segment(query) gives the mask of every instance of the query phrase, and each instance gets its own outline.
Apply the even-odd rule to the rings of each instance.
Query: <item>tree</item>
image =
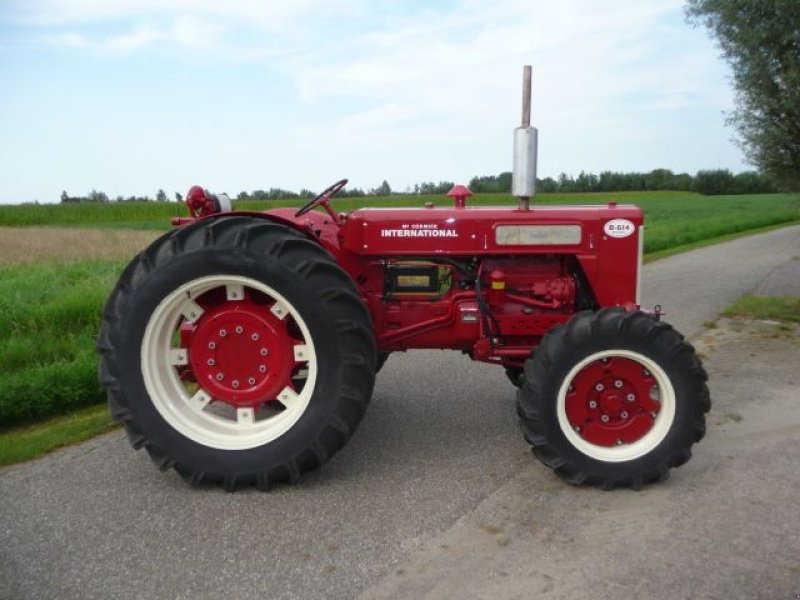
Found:
[[[109,202],[109,198],[104,192],[95,190],[93,189],[89,194],[86,200],[90,202],[94,202],[105,203]]]
[[[388,181],[384,180],[380,186],[370,191],[370,195],[386,196],[391,195],[392,191]]]
[[[734,176],[728,169],[721,170],[702,170],[697,172],[694,180],[693,191],[706,195],[719,195],[735,193],[734,186]]]
[[[167,196],[164,190],[163,189],[159,189],[156,194],[156,198],[155,198],[157,202],[167,202],[168,200]]]
[[[557,191],[557,182],[551,177],[546,177],[543,179],[537,179],[537,191],[544,193],[551,193]]]
[[[644,175],[645,186],[647,190],[666,190],[675,189],[675,177],[672,171],[668,169],[656,169]]]
[[[705,25],[716,38],[733,71],[733,81],[737,93],[736,106],[727,122],[734,126],[740,137],[738,141],[749,161],[787,187],[800,188],[800,9],[797,0],[689,0],[686,10],[689,23]]]

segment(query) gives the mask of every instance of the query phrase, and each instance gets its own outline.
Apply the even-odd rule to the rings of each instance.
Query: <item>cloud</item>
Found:
[[[693,102],[686,94],[677,93],[664,96],[653,102],[647,105],[648,109],[657,111],[683,109],[692,106]]]
[[[653,103],[653,89],[663,98],[673,98],[672,108],[679,108],[674,98],[690,98],[698,81],[687,78],[683,65],[691,56],[691,49],[667,48],[659,36],[668,38],[674,34],[660,24],[665,16],[681,11],[681,3],[671,0],[642,3],[630,0],[603,2],[577,0],[556,3],[465,0],[441,10],[429,7],[422,19],[419,13],[396,17],[384,28],[374,28],[341,47],[301,56],[291,65],[300,100],[310,104],[339,98],[374,107],[394,103],[408,108],[422,120],[443,123],[443,129],[461,133],[467,127],[477,134],[509,127],[518,114],[521,65],[534,63],[534,112],[556,121],[586,124],[592,119],[609,129],[615,127],[614,116]],[[394,131],[393,139],[406,139],[413,121]]]
[[[715,49],[704,33],[684,24],[682,0],[429,0],[425,2],[345,0],[9,0],[0,15],[8,47],[16,44],[19,65],[38,56],[61,58],[46,63],[71,68],[86,84],[80,93],[117,95],[117,106],[128,103],[131,127],[136,133],[160,123],[153,135],[193,140],[191,123],[203,123],[203,139],[183,146],[181,157],[192,170],[199,164],[222,176],[281,178],[284,187],[317,185],[313,178],[346,171],[373,185],[388,177],[393,185],[440,177],[465,179],[477,173],[497,172],[509,168],[511,130],[519,123],[521,66],[533,64],[533,122],[540,130],[540,175],[554,175],[561,171],[651,168],[657,166],[691,170],[693,164],[736,167],[730,155],[709,148],[728,143],[719,112],[731,105],[731,93]],[[179,87],[211,83],[234,91],[220,103],[200,95],[177,109],[168,100],[179,96]],[[130,74],[125,95],[97,74],[117,71]],[[23,108],[31,105],[27,95],[34,73],[21,85],[12,86]],[[76,101],[73,122],[93,124],[97,119],[79,112],[88,103]],[[140,90],[158,89],[164,96],[133,98]],[[708,145],[702,145],[697,124],[707,128]],[[34,124],[59,110],[42,108]],[[215,143],[214,153],[199,150],[204,143]],[[147,163],[140,168],[158,170],[163,165]],[[28,52],[38,42],[43,52]],[[99,56],[98,68],[86,69]]]
[[[191,48],[203,47],[209,50],[219,49],[223,30],[210,21],[190,16],[182,16],[169,23],[163,25],[145,24],[136,25],[125,31],[108,35],[96,35],[92,36],[73,31],[42,36],[42,40],[49,45],[86,50],[99,55],[128,55],[147,48],[169,46]]]
[[[217,44],[221,29],[207,20],[191,16],[182,16],[177,19],[172,27],[170,38],[181,45],[188,46],[201,46],[207,44]]]
[[[111,54],[128,53],[167,39],[166,33],[155,28],[146,26],[141,26],[120,34],[94,38],[76,32],[72,32],[43,36],[42,38],[45,42],[55,46],[87,50],[97,54]]]
[[[333,2],[322,0],[227,0],[223,2],[215,0],[12,0],[7,2],[5,18],[21,25],[50,27],[157,17],[197,16],[217,20],[230,20],[269,29],[279,29],[307,15],[352,12],[368,0],[349,0]]]

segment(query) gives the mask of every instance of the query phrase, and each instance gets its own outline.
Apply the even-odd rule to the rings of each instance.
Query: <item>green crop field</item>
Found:
[[[0,390],[0,438],[13,428],[103,401],[97,381],[94,342],[103,303],[125,262],[108,260],[109,248],[98,243],[98,237],[108,237],[112,246],[121,247],[124,236],[133,239],[132,248],[138,248],[167,227],[170,217],[185,214],[185,207],[176,203],[105,204],[0,206],[0,370],[3,374]],[[745,231],[792,222],[800,222],[800,194],[707,197],[690,193],[659,192],[655,193],[557,194],[538,196],[534,204],[598,204],[613,200],[641,205],[646,219],[646,252],[653,253]],[[451,201],[441,196],[395,196],[382,198],[334,199],[335,209],[342,211],[364,206],[420,206],[427,201],[446,207]],[[514,199],[506,195],[480,195],[469,199],[472,205],[514,205]],[[237,209],[264,210],[278,203],[236,203]],[[38,235],[47,235],[47,243],[41,241],[42,257],[32,259]],[[19,229],[29,226],[59,226],[63,229],[34,230]],[[69,259],[60,254],[63,243],[70,245]],[[151,232],[119,231],[126,228],[155,229]],[[99,428],[107,428],[107,421],[99,419]],[[63,241],[59,241],[57,231],[64,231]],[[93,232],[75,231],[90,226]],[[25,239],[28,246],[23,248],[20,239]]]
[[[600,204],[612,200],[639,205],[644,211],[647,225],[646,252],[652,252],[729,234],[800,219],[800,194],[779,194],[724,196],[709,196],[680,192],[617,192],[578,194],[544,194],[536,197],[534,204]],[[185,215],[186,209],[179,203],[141,203],[75,204],[0,206],[0,226],[53,226],[107,228],[168,229],[170,217]],[[428,201],[444,207],[451,203],[445,196],[402,196],[333,199],[334,208],[342,212],[365,206],[421,206]],[[515,205],[515,200],[506,194],[482,194],[468,199],[474,205]],[[302,201],[260,202],[234,202],[236,210],[264,210],[278,206],[299,206]]]

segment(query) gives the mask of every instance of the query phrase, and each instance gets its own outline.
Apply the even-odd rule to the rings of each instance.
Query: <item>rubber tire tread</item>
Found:
[[[104,307],[97,345],[99,356],[98,379],[105,389],[112,417],[123,425],[134,449],[145,448],[160,470],[173,468],[194,486],[204,482],[218,484],[231,491],[241,486],[254,485],[263,491],[280,482],[295,482],[305,472],[319,467],[341,448],[353,433],[364,414],[374,386],[376,351],[370,316],[350,277],[320,245],[288,227],[260,218],[240,216],[226,216],[199,221],[170,232],[157,239],[127,265]],[[231,267],[231,274],[253,277],[253,266],[271,262],[291,280],[301,280],[305,290],[316,290],[316,300],[327,323],[325,335],[334,340],[338,355],[335,389],[319,392],[316,388],[311,402],[322,392],[325,396],[325,422],[312,423],[314,433],[300,448],[278,461],[268,461],[257,468],[252,467],[253,459],[239,462],[248,466],[225,464],[224,460],[211,467],[178,452],[167,443],[154,441],[152,423],[141,417],[143,404],[153,405],[144,389],[139,361],[125,355],[125,348],[138,340],[137,351],[140,346],[142,332],[131,331],[131,315],[136,315],[138,303],[170,269],[177,272],[184,260],[208,260],[211,265],[223,258]],[[176,436],[181,436],[162,420],[158,428],[167,427]],[[318,350],[318,364],[329,359]],[[206,448],[184,437],[186,443]],[[232,455],[240,451],[216,451]],[[176,280],[174,287],[184,283]]]
[[[524,437],[531,444],[534,455],[567,482],[577,485],[594,485],[606,490],[621,486],[639,490],[645,484],[665,480],[670,469],[686,462],[691,457],[691,446],[703,438],[705,431],[705,416],[711,405],[706,373],[692,346],[669,324],[654,319],[640,311],[628,312],[621,308],[614,307],[578,313],[564,325],[560,325],[548,332],[525,364],[523,385],[517,392],[517,412]],[[667,372],[676,394],[676,415],[670,430],[660,444],[646,455],[630,461],[615,463],[597,460],[582,453],[567,440],[559,426],[556,407],[558,391],[569,370],[583,358],[595,352],[614,348],[633,350],[651,358]]]
[[[385,363],[389,357],[391,353],[389,352],[382,352],[378,351],[376,359],[376,373],[378,373],[383,367]]]
[[[517,388],[520,388],[523,384],[523,380],[524,370],[518,367],[505,367],[505,374],[510,383]]]

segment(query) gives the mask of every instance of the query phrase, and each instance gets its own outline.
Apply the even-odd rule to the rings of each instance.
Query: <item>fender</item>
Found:
[[[294,218],[294,209],[279,208],[267,211],[246,211],[238,210],[227,212],[220,212],[200,217],[176,217],[170,220],[173,227],[182,227],[191,223],[231,216],[247,216],[283,225],[303,235],[311,241],[320,245],[335,257],[341,257],[342,251],[336,234],[337,228],[325,214],[313,211],[303,216],[301,222]]]

